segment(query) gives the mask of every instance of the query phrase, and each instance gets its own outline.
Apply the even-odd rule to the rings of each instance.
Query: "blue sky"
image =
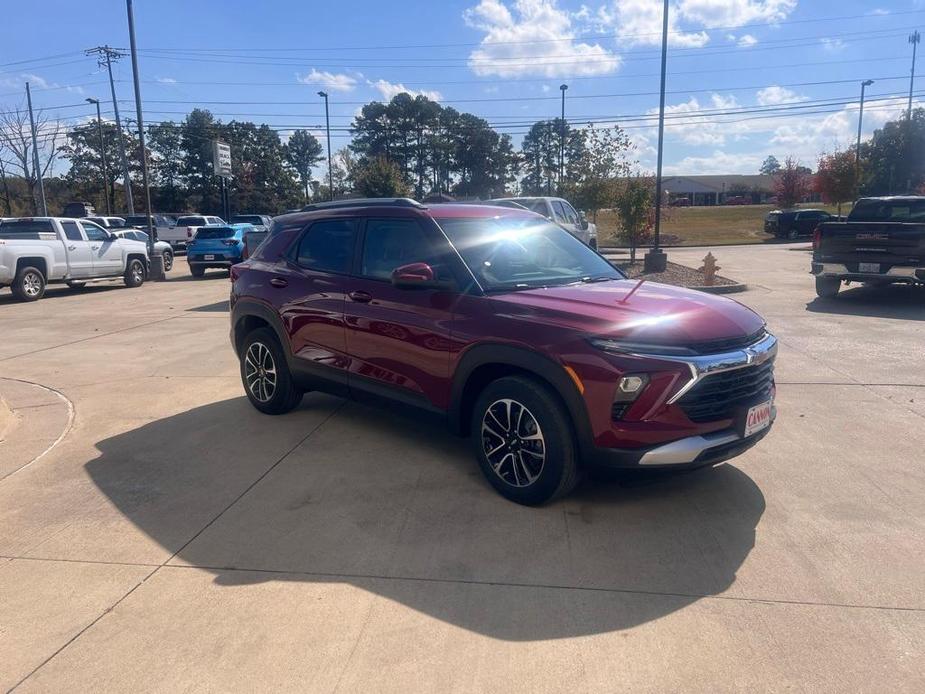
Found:
[[[360,104],[405,90],[425,93],[445,104],[477,114],[519,141],[529,122],[559,114],[559,84],[568,83],[566,117],[576,123],[621,124],[633,138],[642,168],[654,169],[655,128],[651,115],[657,108],[661,0],[477,0],[385,3],[363,0],[331,2],[175,0],[135,0],[135,13],[146,121],[179,119],[197,104],[211,109],[221,120],[248,119],[285,129],[297,126],[323,132],[323,105],[315,93],[322,88],[330,93],[334,150],[347,144],[346,128]],[[865,135],[904,109],[911,57],[908,33],[925,25],[925,3],[911,0],[672,0],[667,106],[671,117],[666,134],[665,164],[667,173],[753,173],[765,155],[795,156],[813,167],[820,153],[852,144],[855,136],[860,79],[875,79],[865,111]],[[101,44],[128,46],[125,4],[122,0],[47,0],[42,3],[5,3],[3,48],[0,57],[0,106],[18,106],[25,79],[33,84],[35,105],[66,124],[80,123],[96,112],[81,104],[86,96],[100,97],[111,114],[105,74],[81,50]],[[134,114],[130,63],[127,58],[115,67],[122,115]]]

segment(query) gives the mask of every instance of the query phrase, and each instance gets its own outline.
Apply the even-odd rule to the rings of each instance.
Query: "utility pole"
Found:
[[[921,39],[921,35],[917,29],[909,37],[908,42],[913,45],[912,68],[911,66],[910,82],[907,117],[910,122],[911,120],[913,93],[917,46]]]
[[[860,104],[858,126],[856,149],[856,159],[855,166],[856,184],[859,185],[860,181],[860,153],[862,130],[862,125],[864,109],[865,93],[866,87],[872,85],[874,81],[869,79],[861,82],[861,87]]]
[[[128,160],[126,154],[121,122],[112,71],[112,61],[124,57],[125,53],[112,48],[107,45],[85,50],[86,55],[98,55],[98,65],[107,67],[111,90],[114,115],[117,131],[119,150],[124,179],[124,192],[125,202],[128,214],[135,214]]]
[[[326,131],[328,167],[329,191],[329,200],[334,200],[333,180],[332,161],[331,143],[330,136],[330,129],[329,110],[328,93],[319,90],[318,95],[324,99],[325,107]]]
[[[29,82],[26,82],[26,91],[30,122],[32,143],[33,147],[33,160],[34,174],[38,183],[39,201],[39,205],[42,216],[48,216],[46,201],[43,182],[43,173],[41,169],[39,156],[35,123],[33,112],[30,87]]]
[[[100,102],[98,99],[90,98],[86,98],[87,103],[95,104],[97,112],[97,119],[102,172],[103,186],[103,190],[106,206],[107,216],[112,214],[110,198],[108,175],[105,151],[105,146],[101,119]]]
[[[148,175],[147,157],[145,139],[137,53],[132,0],[126,0],[133,77],[142,172],[142,179],[145,196],[145,207],[148,230],[148,252],[152,268],[151,273],[154,280],[165,279],[163,261],[163,256],[155,256],[154,251],[155,233],[154,229]]]
[[[645,255],[644,264],[646,272],[663,272],[667,266],[667,257],[660,247],[660,233],[662,190],[662,171],[664,140],[664,124],[665,102],[667,56],[669,0],[664,0],[663,15],[661,66],[660,103],[658,127],[658,139],[654,228],[654,245],[650,252]]]
[[[567,84],[560,85],[561,97],[561,111],[560,134],[558,170],[559,188],[559,194],[561,195],[563,191],[563,177],[564,155],[566,126],[565,119],[565,102],[566,92],[568,88]]]

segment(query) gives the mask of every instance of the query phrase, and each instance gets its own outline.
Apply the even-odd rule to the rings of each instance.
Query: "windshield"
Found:
[[[507,218],[454,218],[436,219],[482,287],[487,291],[506,291],[609,279],[624,279],[623,275],[606,261],[566,231],[555,225],[534,218],[511,217]]]
[[[135,215],[133,216],[126,216],[125,221],[126,225],[131,226],[148,226],[148,218],[143,215]],[[152,218],[152,224],[154,221]]]
[[[203,226],[207,223],[204,218],[200,216],[183,216],[178,219],[176,223],[177,226]]]
[[[227,227],[202,227],[196,234],[196,240],[223,239],[230,238],[235,235],[235,230]]]
[[[256,225],[263,225],[264,223],[260,216],[254,215],[236,215],[231,218],[231,223],[244,223]]]
[[[918,200],[878,200],[874,199],[866,200],[859,200],[846,219],[852,222],[920,222],[925,221],[925,198]]]

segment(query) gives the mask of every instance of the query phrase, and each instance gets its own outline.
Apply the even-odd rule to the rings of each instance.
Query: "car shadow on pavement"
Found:
[[[761,491],[745,473],[731,465],[660,478],[646,484],[586,483],[564,500],[539,508],[520,507],[499,497],[483,479],[465,441],[394,412],[370,408],[319,394],[308,394],[298,410],[279,418],[258,414],[243,397],[218,402],[157,420],[96,443],[100,456],[85,465],[91,479],[121,513],[174,556],[170,562],[212,571],[216,585],[230,586],[269,581],[347,583],[453,625],[501,639],[521,641],[571,637],[619,630],[654,620],[729,588],[755,542],[755,528],[766,506]]]
[[[97,283],[92,283],[80,288],[71,288],[63,284],[52,284],[47,287],[45,293],[39,302],[85,294],[95,294],[104,293],[108,291],[126,289],[123,280],[119,279]],[[0,290],[0,305],[23,303],[14,296],[8,288]]]
[[[222,301],[190,308],[186,311],[193,312],[222,312],[227,313],[230,309],[229,300],[224,300]]]
[[[807,311],[819,313],[913,320],[925,320],[925,287],[896,284],[883,286],[857,286],[840,291],[837,297],[831,299],[817,298],[806,305]]]

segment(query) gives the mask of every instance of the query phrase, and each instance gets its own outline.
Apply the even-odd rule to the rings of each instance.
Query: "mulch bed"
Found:
[[[668,262],[666,271],[661,273],[645,273],[643,261],[637,261],[636,263],[612,261],[614,265],[624,272],[631,279],[644,279],[655,282],[684,287],[694,287],[699,288],[705,286],[704,274],[698,270],[684,265]],[[716,274],[713,286],[728,286],[737,285],[738,283],[728,278]]]

